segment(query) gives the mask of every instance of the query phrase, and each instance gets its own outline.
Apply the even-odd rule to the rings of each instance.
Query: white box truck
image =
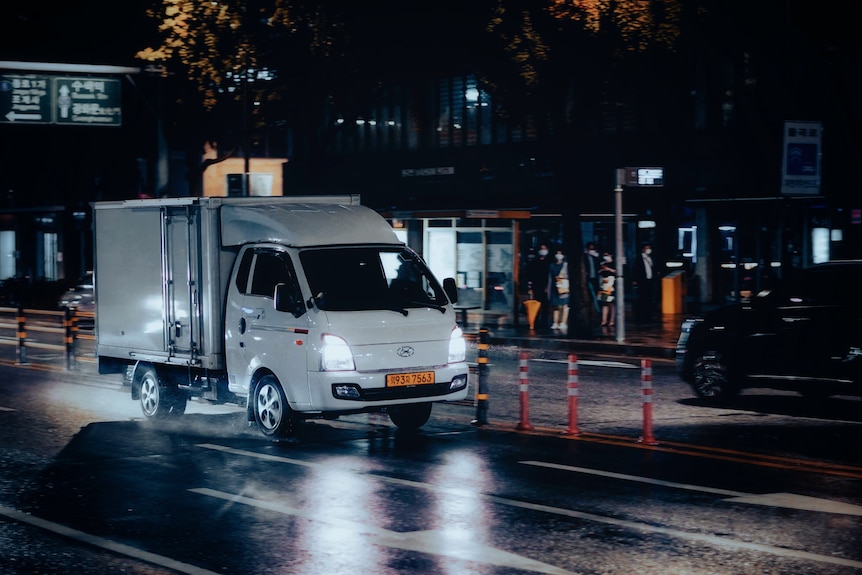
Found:
[[[418,428],[429,419],[432,402],[464,400],[469,382],[465,342],[452,305],[458,296],[453,278],[438,282],[421,258],[398,238],[384,217],[361,204],[357,195],[260,198],[167,198],[94,203],[96,353],[100,373],[121,373],[147,419],[182,415],[190,397],[243,406],[264,435],[276,439],[292,435],[300,418],[335,416],[383,410],[399,428]]]

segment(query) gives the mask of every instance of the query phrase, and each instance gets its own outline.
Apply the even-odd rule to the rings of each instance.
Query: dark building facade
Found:
[[[715,19],[707,28],[690,27],[676,54],[638,60],[586,108],[572,107],[579,120],[574,130],[549,136],[542,109],[512,116],[482,80],[482,71],[435,74],[424,81],[378,86],[374,104],[358,117],[340,117],[335,111],[326,121],[335,134],[313,179],[296,159],[303,154],[288,126],[273,128],[249,154],[289,158],[284,171],[284,195],[312,193],[360,193],[364,201],[388,217],[397,231],[442,274],[457,277],[467,306],[476,306],[501,322],[515,321],[524,287],[518,279],[528,254],[540,244],[571,251],[590,241],[614,252],[615,170],[630,166],[663,167],[663,187],[627,187],[623,193],[624,258],[631,261],[643,243],[651,243],[663,273],[686,270],[691,307],[737,298],[743,289],[765,287],[791,270],[827,259],[862,257],[862,203],[853,188],[852,169],[859,151],[854,128],[859,126],[858,47],[832,46],[806,28],[805,18],[789,2],[781,15],[753,9],[745,34],[730,34],[730,20]],[[0,278],[27,275],[40,279],[77,277],[90,267],[87,202],[153,193],[154,144],[138,145],[133,157],[147,158],[149,167],[129,166],[135,174],[111,190],[96,175],[70,197],[35,196],[22,202],[20,182],[3,178],[6,189],[17,189],[0,208]],[[784,185],[792,141],[786,128],[795,121],[816,129],[815,186],[793,190]],[[182,169],[171,169],[170,196],[195,194],[197,185]],[[137,101],[141,118],[150,113]],[[169,165],[182,166],[174,153]]]

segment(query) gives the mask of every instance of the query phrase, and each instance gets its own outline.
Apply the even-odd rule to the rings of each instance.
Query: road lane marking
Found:
[[[581,441],[667,453],[680,454],[690,456],[800,472],[825,474],[857,479],[862,479],[862,467],[828,462],[794,459],[719,448],[660,440],[658,445],[649,445],[633,441],[630,437],[592,432],[585,432],[577,436],[559,434],[559,429],[537,426],[531,431],[521,431],[522,434],[552,436],[571,441]],[[485,428],[510,432],[515,427],[504,427],[493,422]]]
[[[605,477],[666,487],[713,494],[728,496],[724,501],[761,505],[857,516],[862,516],[862,506],[789,493],[757,494],[746,493],[690,484],[679,483],[594,469],[537,461],[520,461],[521,464]]]
[[[477,543],[463,537],[452,537],[444,531],[438,530],[407,532],[397,532],[370,525],[321,514],[284,505],[276,502],[257,499],[206,488],[191,488],[191,492],[282,514],[324,523],[341,530],[369,536],[372,544],[405,550],[444,556],[460,560],[478,562],[550,575],[576,575],[569,571],[515,554]]]
[[[841,502],[790,493],[773,493],[760,495],[753,494],[746,496],[728,499],[725,501],[788,508],[801,510],[858,516],[862,517],[862,506],[854,505]]]
[[[586,474],[637,482],[667,487],[676,488],[713,494],[731,497],[746,497],[752,495],[747,493],[696,485],[679,483],[650,478],[594,469],[537,461],[519,461],[521,464]]]
[[[354,473],[367,475],[383,482],[440,493],[452,494],[472,498],[476,498],[497,504],[616,526],[648,534],[659,534],[685,540],[701,542],[720,547],[742,549],[762,552],[774,555],[862,569],[862,562],[843,558],[774,546],[746,542],[713,535],[696,533],[583,512],[489,495],[466,489],[449,488],[426,483],[385,476],[353,469]],[[197,444],[198,447],[269,461],[293,464],[311,468],[325,467],[322,464],[242,450],[215,444]],[[728,490],[725,494],[736,493]]]
[[[10,508],[0,506],[0,514],[10,519],[49,531],[72,539],[79,542],[93,546],[121,555],[146,562],[189,575],[220,575],[215,572],[146,551],[101,537],[93,535]]]
[[[6,407],[4,406],[0,406],[0,411],[7,411],[9,412],[16,411],[15,409]]]

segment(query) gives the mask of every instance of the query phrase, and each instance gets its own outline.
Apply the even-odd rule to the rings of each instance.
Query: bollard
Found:
[[[72,370],[75,365],[75,338],[77,330],[77,318],[75,313],[71,309],[67,308],[65,310],[64,322],[65,334],[66,358],[66,366],[67,370]]]
[[[578,425],[578,410],[579,388],[578,365],[578,360],[576,354],[569,354],[568,359],[567,400],[568,398],[568,425],[566,434],[577,436],[581,435]]]
[[[484,425],[488,423],[488,391],[487,376],[489,367],[488,364],[489,334],[488,329],[484,327],[480,327],[478,338],[478,355],[477,359],[478,367],[478,382],[476,396],[476,419],[471,423],[475,425]]]
[[[27,336],[26,331],[26,320],[23,308],[18,308],[18,314],[17,319],[18,327],[17,331],[18,345],[18,364],[23,365],[28,365],[26,349],[26,340]]]
[[[532,430],[533,428],[529,421],[529,407],[528,374],[528,357],[526,352],[520,352],[519,361],[519,385],[520,407],[520,420],[516,428],[519,430]]]
[[[652,409],[653,401],[652,378],[652,362],[648,358],[641,361],[642,369],[642,391],[643,413],[643,434],[638,442],[648,445],[657,445],[658,443],[653,434]]]

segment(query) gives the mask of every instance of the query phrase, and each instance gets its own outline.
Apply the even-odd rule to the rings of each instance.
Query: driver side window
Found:
[[[268,250],[262,250],[257,252],[254,264],[250,294],[270,298],[274,297],[275,288],[277,284],[287,284],[293,292],[298,292],[298,287],[289,258],[286,254]]]

